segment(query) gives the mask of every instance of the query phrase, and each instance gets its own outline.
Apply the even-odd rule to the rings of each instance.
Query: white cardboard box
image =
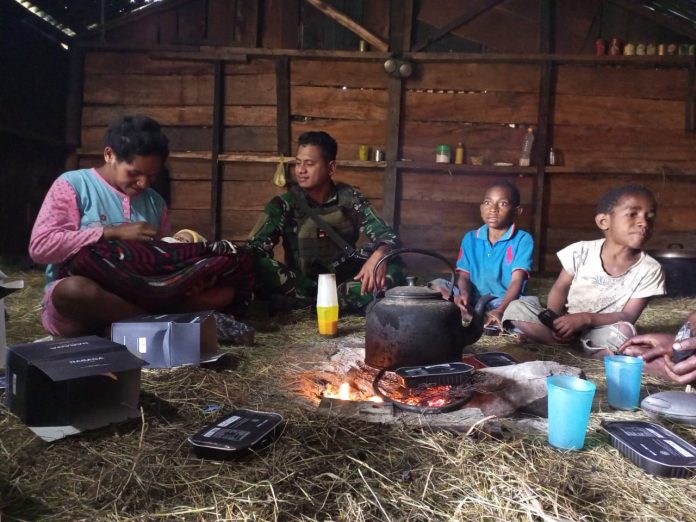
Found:
[[[35,433],[46,441],[52,441],[90,429],[95,429],[109,424],[140,417],[138,405],[140,389],[141,368],[145,363],[133,355],[123,346],[100,337],[84,337],[38,342],[8,347],[7,355],[7,385],[6,394],[8,408]]]
[[[128,347],[131,352],[148,363],[148,368],[168,368],[186,365],[196,365],[218,354],[217,334],[215,319],[210,311],[192,313],[147,315],[139,316],[112,324],[112,340]]]

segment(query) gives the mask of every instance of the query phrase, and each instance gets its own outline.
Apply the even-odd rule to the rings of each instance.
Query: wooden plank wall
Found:
[[[358,160],[358,147],[365,143],[373,150],[386,148],[386,126],[388,102],[387,89],[387,77],[379,62],[338,61],[332,62],[313,60],[292,59],[290,69],[291,97],[291,137],[294,148],[301,133],[311,130],[325,130],[338,141],[338,160]],[[370,199],[378,211],[382,209],[383,187],[383,168],[362,168],[338,167],[335,179],[355,186]]]
[[[501,162],[518,163],[520,144],[527,126],[537,121],[539,65],[426,63],[418,65],[418,76],[406,82],[402,158],[415,161],[434,161],[436,144],[449,144],[453,154],[458,141],[464,145],[467,157],[482,156],[485,165]],[[480,203],[487,186],[497,179],[507,179],[517,184],[521,192],[524,210],[518,225],[527,230],[532,228],[531,212],[533,181],[531,176],[497,176],[488,174],[411,171],[406,168],[400,173],[400,233],[405,244],[434,250],[454,261],[464,232],[481,226]]]
[[[560,151],[565,165],[547,171],[542,226],[542,269],[554,271],[559,268],[554,252],[573,241],[598,237],[593,220],[595,201],[612,186],[632,182],[643,182],[655,191],[661,206],[653,248],[679,242],[694,249],[692,177],[673,175],[671,168],[693,171],[696,159],[695,136],[684,130],[687,69],[573,65],[558,65],[554,74],[550,144]],[[160,120],[171,140],[173,155],[170,162],[172,227],[192,227],[210,233],[210,162],[214,65],[204,62],[152,60],[142,53],[89,52],[86,59],[81,164],[98,161],[105,124],[121,114],[140,111]],[[417,162],[434,161],[435,145],[464,143],[467,156],[481,155],[486,166],[498,161],[516,164],[525,127],[537,121],[540,65],[515,63],[418,63],[415,76],[405,82],[400,158]],[[290,104],[292,151],[300,132],[325,129],[339,141],[339,160],[357,160],[359,144],[385,149],[388,106],[387,77],[378,61],[290,58]],[[502,177],[514,181],[521,189],[524,212],[518,222],[523,229],[532,230],[533,175],[455,173],[402,168],[399,173],[396,219],[405,245],[432,249],[454,260],[463,233],[480,225],[479,204],[486,186]],[[246,63],[225,63],[224,153],[277,154],[275,59],[258,57]],[[269,198],[283,191],[271,183],[276,164],[223,161],[222,177],[222,236],[237,240],[245,239]],[[339,167],[336,179],[356,185],[381,210],[383,200],[384,170],[378,167]],[[185,152],[194,157],[176,157]]]
[[[687,69],[565,65],[558,67],[553,104],[551,142],[561,153],[564,163],[563,171],[547,175],[547,191],[543,217],[546,228],[545,268],[555,270],[560,268],[555,252],[572,241],[601,237],[594,224],[594,207],[600,196],[612,187],[629,183],[643,183],[656,194],[659,207],[655,233],[647,248],[665,248],[672,243],[682,243],[688,248],[696,248],[696,233],[692,225],[694,201],[692,189],[695,178],[670,175],[674,168],[693,171],[696,160],[696,139],[693,133],[685,132],[685,103],[688,87],[688,73]],[[606,167],[612,173],[597,173]],[[649,171],[643,174],[634,174],[634,170]]]

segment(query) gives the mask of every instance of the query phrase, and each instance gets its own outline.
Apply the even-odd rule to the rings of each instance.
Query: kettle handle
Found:
[[[373,270],[373,280],[376,280],[377,272],[380,266],[390,258],[403,254],[412,253],[420,254],[436,258],[445,263],[451,272],[450,283],[451,288],[449,300],[453,300],[455,282],[456,276],[456,272],[448,260],[443,256],[435,252],[423,249],[415,248],[402,248],[398,249],[394,249],[385,255],[378,261]],[[380,289],[374,288],[373,293],[374,297],[377,298],[377,294]]]

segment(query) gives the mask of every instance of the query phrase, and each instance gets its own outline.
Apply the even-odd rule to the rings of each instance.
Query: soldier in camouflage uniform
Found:
[[[337,143],[326,132],[306,132],[300,136],[295,167],[295,182],[285,194],[273,198],[265,207],[264,213],[252,231],[248,245],[254,257],[254,270],[256,278],[256,295],[266,300],[273,294],[283,294],[301,298],[309,298],[316,294],[318,273],[336,273],[338,284],[353,280],[360,283],[360,291],[351,294],[355,300],[366,302],[359,297],[387,284],[400,284],[403,277],[400,264],[381,265],[375,279],[373,269],[381,257],[400,245],[397,235],[375,212],[368,200],[358,191],[349,185],[333,182],[332,177],[336,168]],[[370,244],[365,250],[367,255],[364,259],[348,258],[341,249],[301,208],[300,197],[351,246],[355,247],[362,231]],[[273,249],[281,240],[285,253],[285,265],[273,259]]]

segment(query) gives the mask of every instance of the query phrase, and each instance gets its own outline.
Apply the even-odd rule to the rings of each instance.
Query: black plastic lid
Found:
[[[696,471],[696,448],[663,426],[654,423],[638,421],[604,421],[601,426],[610,434],[612,444],[625,456],[630,458],[632,462],[651,474],[665,477],[684,478],[692,476]]]
[[[276,413],[263,412],[244,409],[238,409],[218,419],[187,439],[198,452],[202,449],[209,450],[202,455],[222,458],[248,450],[255,449],[271,436],[283,422],[283,417]]]

